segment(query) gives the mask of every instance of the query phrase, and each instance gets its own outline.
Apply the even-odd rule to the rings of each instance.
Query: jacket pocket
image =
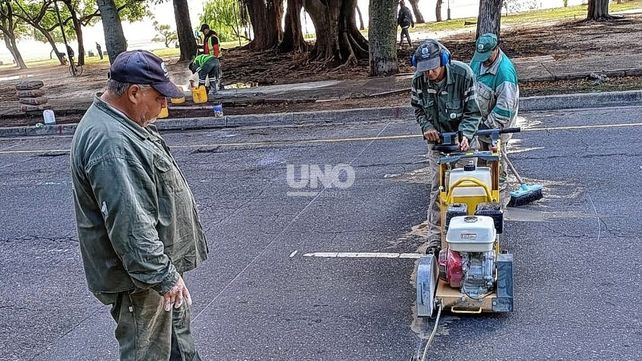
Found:
[[[181,189],[181,185],[178,173],[173,165],[168,161],[161,157],[156,157],[154,160],[154,166],[156,170],[157,177],[159,185],[173,192],[179,191]]]
[[[449,100],[446,104],[447,115],[450,121],[458,120],[459,119],[463,116],[463,105],[461,99],[451,99],[453,100]]]
[[[478,104],[482,117],[486,118],[492,109],[494,101],[494,96],[493,91],[480,83],[476,83],[476,89],[478,100]]]

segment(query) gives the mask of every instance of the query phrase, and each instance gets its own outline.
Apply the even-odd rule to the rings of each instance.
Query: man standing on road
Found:
[[[415,26],[410,9],[406,6],[404,0],[400,0],[399,3],[400,8],[398,14],[397,23],[402,28],[400,37],[400,41],[399,46],[402,46],[404,35],[407,40],[410,47],[412,47],[410,36],[408,30],[411,25],[414,29],[414,25]]]
[[[491,33],[485,33],[476,40],[476,50],[470,64],[476,79],[476,90],[478,103],[482,117],[480,128],[485,129],[512,127],[517,117],[519,105],[519,90],[517,73],[512,63],[499,47],[497,36]],[[504,204],[508,202],[509,198],[506,191],[507,165],[503,155],[501,162],[500,187],[501,195]],[[486,137],[480,137],[480,150],[490,150],[490,139]],[[511,134],[504,134],[501,138],[504,151],[511,137]]]
[[[182,275],[198,266],[207,258],[208,248],[190,188],[165,142],[153,125],[162,108],[167,106],[166,98],[184,96],[170,81],[162,60],[149,52],[139,50],[120,53],[110,68],[110,76],[105,93],[94,101],[81,120],[73,137],[71,153],[71,169],[76,218],[81,253],[89,289],[103,303],[111,306],[111,314],[117,324],[115,335],[119,343],[121,360],[144,360],[199,361],[200,357],[195,349],[190,327],[191,297]]]
[[[208,24],[202,24],[200,30],[204,34],[203,47],[203,54],[208,55],[212,57],[212,68],[217,69],[218,73],[216,77],[217,81],[216,87],[213,87],[210,83],[210,88],[215,89],[215,93],[219,89],[223,89],[221,82],[222,76],[222,71],[220,63],[221,54],[219,42],[219,39],[215,31],[211,30]]]
[[[442,44],[435,40],[429,39],[417,48],[414,55],[414,61],[416,65],[416,72],[412,80],[411,93],[411,104],[415,111],[416,119],[420,126],[424,137],[428,142],[428,151],[427,155],[430,184],[430,198],[428,208],[428,237],[429,243],[427,252],[437,255],[441,245],[439,196],[438,165],[439,152],[432,149],[439,142],[440,133],[461,131],[463,135],[459,145],[461,151],[469,150],[480,121],[481,115],[476,100],[473,74],[469,66],[459,61],[451,61],[449,52]]]

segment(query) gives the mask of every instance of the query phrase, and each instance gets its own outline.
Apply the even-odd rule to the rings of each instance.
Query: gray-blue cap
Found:
[[[441,46],[439,42],[433,39],[427,39],[416,49],[415,54],[416,64],[417,62],[416,68],[418,72],[423,72],[431,70],[437,68],[441,66]]]
[[[175,98],[183,97],[184,93],[180,90],[171,82],[166,66],[162,59],[150,52],[143,50],[134,50],[120,53],[116,58],[110,68],[109,75],[110,79],[123,83],[150,85],[162,95],[166,97]]]

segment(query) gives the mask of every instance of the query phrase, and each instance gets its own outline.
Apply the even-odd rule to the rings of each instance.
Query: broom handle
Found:
[[[517,179],[520,184],[525,184],[515,168],[510,160],[507,155],[506,151],[503,148],[501,151],[502,155],[506,161],[510,169]]]

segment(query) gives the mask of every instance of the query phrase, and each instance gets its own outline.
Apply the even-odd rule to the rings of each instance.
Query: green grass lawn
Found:
[[[580,20],[585,18],[587,14],[587,5],[574,6],[550,9],[526,11],[515,14],[503,15],[501,20],[502,24],[523,24],[574,19]],[[477,19],[472,17],[470,18],[465,18],[439,22],[431,22],[423,24],[416,24],[415,28],[411,28],[409,32],[414,32],[422,30],[434,31],[455,30],[464,28],[464,22],[476,23]],[[634,0],[632,1],[627,1],[622,4],[610,3],[608,12],[612,13],[629,10],[638,9],[642,9],[642,0]],[[476,25],[468,25],[468,27],[473,27]]]

